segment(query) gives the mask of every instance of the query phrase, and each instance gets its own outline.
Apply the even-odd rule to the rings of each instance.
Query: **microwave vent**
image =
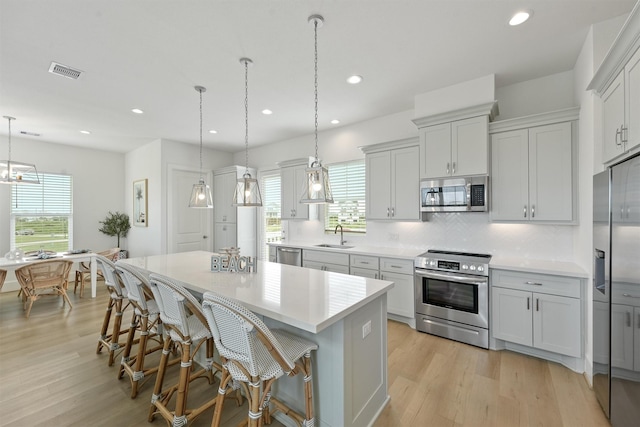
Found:
[[[74,69],[65,65],[54,62],[52,62],[49,69],[50,73],[54,74],[75,80],[79,78],[82,73],[82,71]]]

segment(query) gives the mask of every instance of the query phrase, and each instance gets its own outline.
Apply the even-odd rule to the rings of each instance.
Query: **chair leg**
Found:
[[[104,343],[108,338],[107,334],[111,317],[115,303],[114,299],[110,297],[107,306],[106,311],[100,333],[100,337],[98,341],[97,349],[96,350],[96,354],[100,353]]]
[[[115,306],[116,310],[114,322],[113,323],[113,327],[110,339],[109,351],[109,355],[108,366],[112,366],[114,362],[115,358],[115,353],[120,347],[119,339],[122,323],[123,310],[122,305],[122,300],[118,300]]]
[[[180,375],[177,393],[175,413],[175,417],[180,419],[185,416],[189,380],[192,365],[191,354],[191,347],[190,343],[182,343],[182,353]]]
[[[212,421],[211,427],[220,427],[222,411],[223,406],[226,394],[226,390],[229,382],[232,378],[227,369],[223,368],[222,373],[221,379],[218,391],[218,395],[216,401],[214,415]]]
[[[261,401],[260,396],[261,387],[262,385],[260,379],[255,376],[249,384],[249,390],[250,396],[249,400],[248,427],[257,427],[261,424],[262,412],[260,406]]]
[[[144,363],[149,335],[148,326],[148,314],[143,314],[140,319],[140,337],[138,345],[138,351],[137,353],[133,371],[132,384],[131,398],[135,398],[137,395],[139,383],[144,377]]]
[[[149,411],[148,417],[148,421],[151,422],[153,421],[156,411],[156,407],[155,403],[162,398],[161,393],[170,351],[171,351],[172,341],[168,333],[165,338],[164,344],[156,378]]]
[[[314,425],[314,416],[313,403],[312,388],[313,390],[312,377],[311,356],[309,353],[304,356],[304,372],[305,402],[305,425],[310,426]]]
[[[126,344],[121,357],[121,363],[118,372],[118,379],[121,379],[125,371],[124,365],[129,363],[131,351],[133,346],[136,331],[138,330],[138,326],[139,316],[135,312],[135,308],[134,310],[127,336]]]

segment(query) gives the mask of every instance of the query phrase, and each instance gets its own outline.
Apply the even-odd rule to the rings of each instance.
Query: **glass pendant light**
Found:
[[[196,208],[213,208],[212,196],[210,186],[206,184],[202,174],[202,149],[203,145],[202,138],[202,93],[206,91],[206,88],[199,86],[194,86],[195,90],[199,92],[200,96],[200,151],[199,155],[200,161],[200,178],[198,183],[193,185],[193,187],[189,203],[189,207]]]
[[[318,157],[318,59],[317,36],[317,29],[323,25],[324,20],[322,16],[318,15],[313,15],[308,18],[308,22],[314,26],[314,39],[315,53],[314,62],[315,80],[314,82],[315,92],[315,159],[310,166],[306,170],[306,179],[304,193],[300,202],[307,204],[314,204],[333,203],[333,200],[327,168],[323,167]]]
[[[8,120],[8,156],[7,160],[0,160],[0,183],[13,184],[21,183],[36,184],[40,184],[39,179],[35,165],[21,162],[13,161],[11,158],[11,121],[16,119],[14,117],[8,116],[2,116]]]
[[[244,64],[245,68],[245,165],[246,169],[242,177],[237,179],[236,187],[233,198],[233,206],[248,207],[257,207],[262,206],[262,202],[261,195],[257,179],[254,179],[249,172],[248,161],[248,66],[252,64],[252,60],[248,58],[241,58],[240,62]]]

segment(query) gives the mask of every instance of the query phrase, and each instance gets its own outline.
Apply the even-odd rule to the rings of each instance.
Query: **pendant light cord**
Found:
[[[314,73],[315,79],[314,84],[315,106],[315,162],[319,164],[318,153],[318,50],[317,35],[318,21],[317,18],[314,22],[314,48],[315,46],[314,55]]]
[[[200,176],[200,180],[203,180],[202,169],[202,149],[203,145],[202,130],[202,125],[203,121],[202,116],[202,89],[198,89],[200,96],[200,103],[199,107],[200,117],[200,143],[199,158]]]
[[[246,166],[245,174],[249,175],[248,162],[248,142],[249,138],[248,111],[248,70],[249,60],[245,59],[244,61],[245,69],[245,168]]]
[[[11,121],[16,119],[12,118],[14,117],[7,116],[3,116],[8,120],[8,160],[10,163],[11,159]]]

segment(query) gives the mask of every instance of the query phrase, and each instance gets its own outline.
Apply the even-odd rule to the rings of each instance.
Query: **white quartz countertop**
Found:
[[[296,241],[284,241],[286,242],[270,243],[268,244],[276,247],[280,246],[285,247],[341,253],[364,255],[368,255],[384,257],[413,260],[419,255],[425,252],[427,249],[403,248],[394,248],[377,246],[355,245],[351,248],[346,249],[337,248],[323,247],[315,246],[319,243],[312,243]],[[351,246],[349,243],[345,246]]]
[[[174,254],[151,256],[119,260],[143,269],[151,273],[161,274],[185,283],[189,289],[199,293],[210,291],[235,299],[257,314],[264,316],[313,333],[317,333],[352,313],[394,287],[392,282],[261,261],[257,261],[257,273],[247,273],[212,272],[210,259],[213,253],[201,251]]]
[[[490,269],[502,269],[547,274],[583,278],[588,278],[588,274],[579,266],[572,262],[553,261],[521,258],[497,257],[492,257],[490,264]]]

